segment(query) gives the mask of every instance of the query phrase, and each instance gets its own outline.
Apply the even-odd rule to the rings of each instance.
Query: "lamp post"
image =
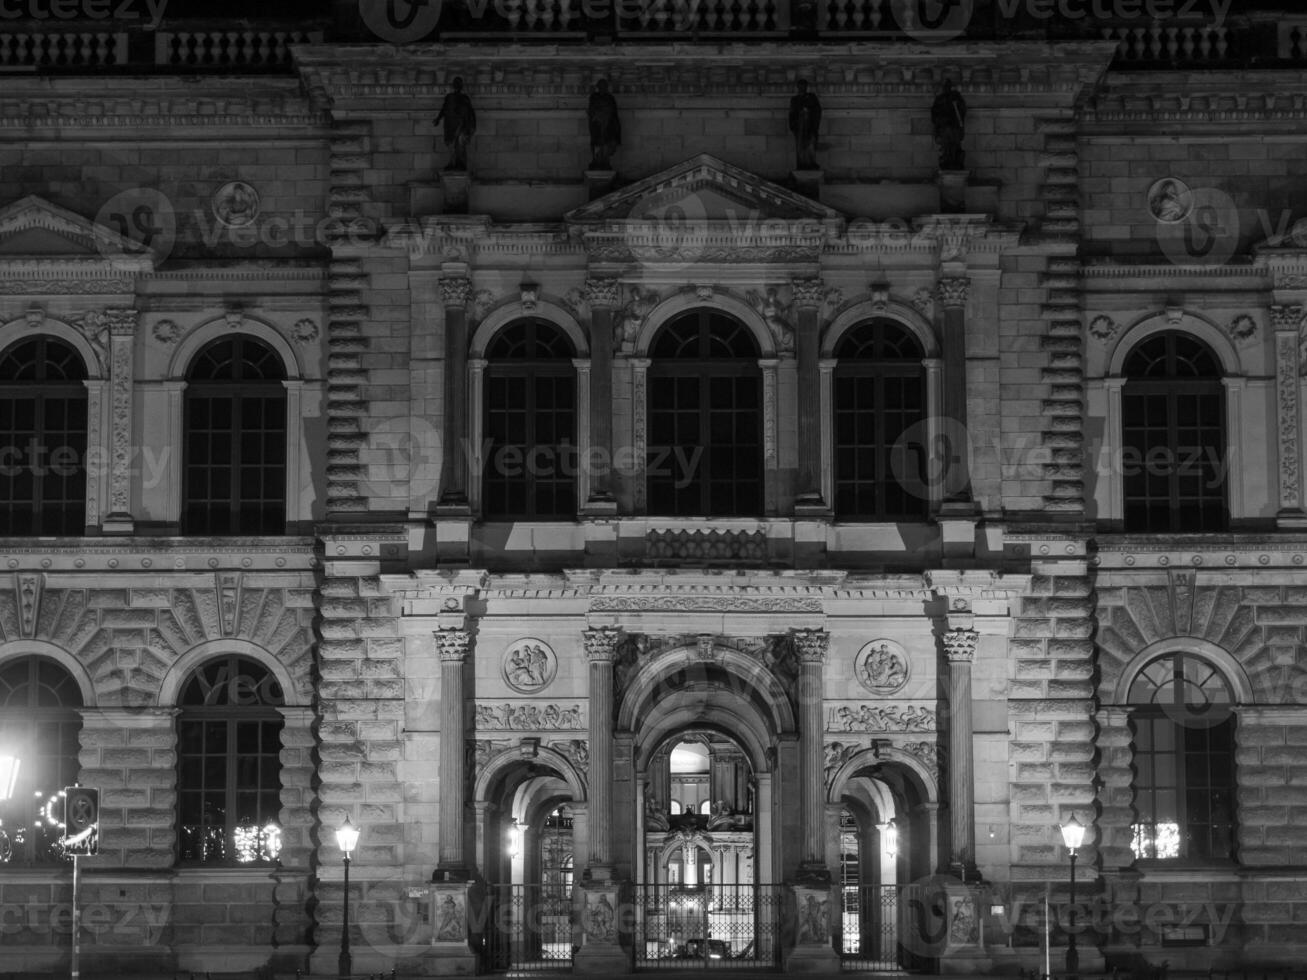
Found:
[[[345,821],[336,831],[337,842],[343,853],[344,867],[344,887],[343,920],[341,942],[338,964],[338,976],[343,978],[352,975],[352,960],[349,942],[349,878],[350,856],[358,841],[359,831],[357,827],[353,826],[347,816]]]
[[[0,754],[0,801],[11,799],[16,786],[20,765],[19,757],[7,754]]]
[[[1067,823],[1061,826],[1061,831],[1065,845],[1070,852],[1070,884],[1068,944],[1065,959],[1065,969],[1072,980],[1076,980],[1078,972],[1078,951],[1076,945],[1075,871],[1076,866],[1077,850],[1083,842],[1085,827],[1077,820],[1073,814]]]

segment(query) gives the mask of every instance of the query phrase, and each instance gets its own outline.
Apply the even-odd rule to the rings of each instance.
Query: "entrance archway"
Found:
[[[865,969],[919,968],[923,965],[914,938],[925,925],[926,882],[939,863],[938,784],[935,775],[917,756],[884,745],[856,754],[834,772],[828,788],[827,803],[832,825],[828,837],[828,857],[840,872],[839,950],[846,964]]]
[[[785,860],[797,864],[797,854],[787,855],[781,840],[798,836],[782,829],[798,826],[797,741],[793,708],[780,681],[760,657],[704,640],[646,658],[625,687],[618,713],[618,739],[629,739],[634,770],[630,811],[635,818],[624,842],[638,890],[636,955],[639,966],[685,968],[696,965],[776,966],[779,957],[778,924]],[[795,784],[787,795],[781,785],[785,772]]]
[[[574,869],[584,863],[584,847],[585,785],[570,761],[555,750],[529,743],[506,749],[488,761],[478,775],[474,790],[478,866],[486,883],[479,921],[472,923],[473,941],[481,946],[487,969],[569,969],[578,939],[573,925]]]

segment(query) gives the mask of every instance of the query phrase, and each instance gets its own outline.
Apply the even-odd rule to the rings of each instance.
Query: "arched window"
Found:
[[[85,532],[86,508],[87,410],[86,367],[73,347],[55,338],[43,336],[17,342],[0,354],[0,535],[81,535]]]
[[[1223,530],[1227,527],[1225,405],[1220,362],[1210,348],[1189,334],[1169,330],[1144,339],[1129,353],[1122,370],[1127,379],[1122,390],[1122,468],[1125,530],[1139,532],[1205,532]]]
[[[1213,664],[1191,653],[1172,653],[1152,661],[1141,670],[1131,684],[1128,697],[1134,734],[1134,804],[1137,820],[1132,829],[1132,848],[1137,858],[1209,860],[1233,857],[1235,799],[1234,740],[1235,715],[1230,709],[1233,699],[1228,681]]]
[[[81,692],[74,678],[55,661],[42,657],[25,657],[0,665],[0,748],[19,759],[18,777],[11,799],[0,804],[0,863],[27,864],[49,864],[65,860],[59,841],[63,833],[47,817],[46,810],[55,800],[55,809],[48,815],[58,819],[62,809],[55,799],[60,790],[78,781],[81,717],[77,709],[83,706]]]
[[[285,368],[277,354],[266,343],[245,334],[211,342],[196,355],[189,368],[185,393],[184,482],[183,531],[188,534],[285,534],[286,517],[286,460],[287,452]]]
[[[911,332],[892,320],[876,319],[852,328],[842,335],[834,352],[838,360],[834,375],[834,426],[835,508],[837,517],[886,520],[921,520],[927,515],[928,493],[924,477],[925,447],[921,440],[926,412],[926,390],[922,348]]]
[[[490,519],[571,518],[576,512],[576,376],[572,360],[576,353],[563,331],[547,321],[528,319],[511,323],[494,336],[486,350],[485,401],[485,460],[482,485],[482,515]]]
[[[280,850],[281,741],[283,692],[273,675],[258,662],[237,655],[211,659],[195,670],[182,688],[178,732],[180,859],[184,862],[239,864],[270,862]]]
[[[651,345],[647,384],[648,450],[646,465],[647,506],[650,514],[673,516],[761,516],[763,504],[762,383],[757,342],[745,324],[719,312],[703,309],[684,313],[663,326]]]

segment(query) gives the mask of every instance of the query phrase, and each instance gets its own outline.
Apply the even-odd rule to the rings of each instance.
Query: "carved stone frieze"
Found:
[[[947,749],[935,742],[922,740],[906,742],[896,745],[899,749],[920,759],[927,768],[938,774],[942,771],[947,762]]]
[[[766,532],[760,531],[661,529],[646,532],[647,557],[652,560],[701,561],[732,561],[755,562],[765,560],[767,553]]]
[[[857,706],[847,705],[829,707],[827,715],[827,732],[908,732],[913,731],[932,732],[937,730],[936,713],[931,709],[916,705],[907,706],[862,704]]]
[[[99,362],[99,366],[101,374],[108,374],[110,366],[109,361],[109,345],[110,325],[109,320],[102,311],[89,311],[69,321],[83,336],[94,351]]]
[[[757,596],[733,594],[690,594],[629,595],[601,595],[593,597],[590,604],[591,611],[604,612],[659,610],[697,612],[803,612],[818,613],[823,612],[821,598],[804,596]]]
[[[478,730],[546,731],[585,730],[581,704],[567,706],[551,703],[541,706],[533,702],[503,702],[498,704],[478,703],[475,709],[475,725]]]

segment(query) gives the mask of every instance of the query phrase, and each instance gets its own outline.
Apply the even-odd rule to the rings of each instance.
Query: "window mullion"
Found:
[[[235,858],[234,837],[236,814],[235,806],[237,790],[237,720],[233,717],[229,716],[223,719],[226,726],[227,744],[225,801],[224,836],[224,848],[226,861],[231,862]],[[229,675],[234,678],[237,674],[233,673]]]

